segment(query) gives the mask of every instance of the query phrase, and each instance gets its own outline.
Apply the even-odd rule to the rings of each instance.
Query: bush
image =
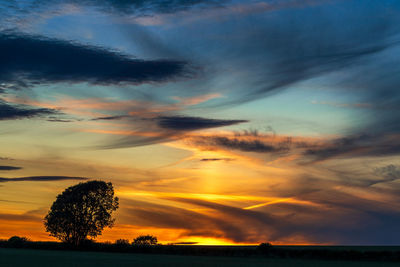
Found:
[[[129,246],[130,244],[128,239],[119,239],[115,241],[115,245],[120,246]]]
[[[7,242],[10,247],[22,247],[28,243],[29,241],[29,239],[25,237],[13,236],[9,238]]]
[[[96,244],[95,240],[91,239],[85,239],[81,242],[80,246],[89,248],[95,246]]]
[[[156,245],[158,241],[157,238],[157,237],[150,235],[144,235],[140,236],[137,236],[139,237],[135,238],[132,244],[133,245],[145,246]]]
[[[270,250],[272,248],[272,244],[268,242],[267,243],[263,243],[259,244],[258,249],[262,251]]]

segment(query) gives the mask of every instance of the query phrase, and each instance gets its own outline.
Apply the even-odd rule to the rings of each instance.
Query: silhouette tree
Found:
[[[150,235],[143,235],[139,236],[134,239],[132,244],[134,245],[147,246],[152,245],[156,245],[158,241],[157,238],[157,237]]]
[[[100,235],[104,227],[112,227],[115,220],[112,217],[112,212],[118,208],[118,198],[114,196],[114,190],[111,182],[106,183],[102,181],[91,181],[82,183],[69,187],[62,193],[58,195],[56,200],[52,205],[48,213],[44,219],[46,230],[51,235],[70,245],[79,246],[86,240],[88,236],[93,237]]]

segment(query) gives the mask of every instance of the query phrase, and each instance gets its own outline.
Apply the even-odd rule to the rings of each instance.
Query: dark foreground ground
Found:
[[[353,267],[400,266],[400,262],[364,261],[340,261],[330,260],[296,259],[271,258],[259,257],[234,257],[212,256],[192,256],[130,253],[113,253],[105,252],[44,250],[35,249],[11,248],[0,248],[0,267],[39,266],[64,267],[77,266],[93,266],[97,267],[130,266],[187,266],[191,267],[204,266],[210,267],[217,266],[262,266],[285,267],[297,266],[312,267]]]

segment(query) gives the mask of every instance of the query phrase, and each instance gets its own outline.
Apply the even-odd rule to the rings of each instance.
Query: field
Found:
[[[333,267],[337,266],[344,267],[364,267],[387,266],[399,266],[399,262],[373,262],[313,260],[280,259],[256,258],[231,257],[189,256],[150,254],[115,253],[99,252],[61,251],[0,248],[0,267],[39,266],[59,267],[84,266],[106,267],[115,266],[187,266],[193,267],[202,266],[212,267],[215,266],[252,266],[295,267],[317,267],[321,266],[328,267]]]

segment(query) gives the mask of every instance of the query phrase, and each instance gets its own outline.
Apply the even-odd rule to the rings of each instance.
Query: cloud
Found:
[[[282,3],[257,3],[249,5],[252,9],[243,8],[235,4],[225,6],[221,10],[233,9],[237,13],[242,13],[252,20],[251,26],[244,20],[231,24],[233,17],[228,17],[221,22],[227,40],[218,39],[218,48],[213,47],[213,43],[204,43],[198,40],[198,47],[207,47],[207,55],[191,47],[186,47],[191,54],[204,57],[197,60],[203,62],[204,74],[200,83],[205,84],[218,80],[228,81],[226,91],[220,90],[224,97],[209,103],[208,107],[216,107],[220,108],[244,103],[279,93],[300,83],[321,79],[333,90],[342,95],[343,93],[357,97],[355,101],[321,103],[343,107],[362,107],[367,115],[363,127],[355,126],[347,132],[343,139],[337,138],[320,146],[311,146],[305,154],[309,157],[329,159],[336,156],[361,155],[358,151],[368,151],[367,155],[386,155],[399,153],[397,140],[392,148],[386,147],[388,135],[399,132],[400,118],[398,110],[400,99],[398,88],[400,84],[398,58],[399,53],[398,6],[393,4],[384,5],[371,1],[359,8],[360,1],[337,2],[327,1],[313,1],[305,4],[300,1],[282,1]],[[264,152],[277,150],[267,143],[250,140],[216,138],[210,143],[242,151],[255,151]],[[203,19],[198,21],[199,29],[210,29],[210,39],[222,33],[218,31],[213,31],[215,23]],[[197,85],[196,92],[202,91],[206,93],[209,88]],[[364,135],[370,135],[369,141],[365,143],[358,138]],[[188,95],[186,88],[182,88],[182,95]],[[196,41],[196,36],[188,34],[192,39]],[[374,138],[379,144],[376,150]],[[174,42],[168,45],[173,50]],[[346,29],[340,25],[349,25]],[[219,16],[219,9],[215,13]]]
[[[244,131],[215,135],[192,135],[185,138],[184,142],[190,146],[197,147],[204,150],[223,150],[244,152],[267,153],[279,158],[291,158],[301,165],[312,164],[335,158],[340,158],[347,159],[361,157],[371,157],[392,156],[400,154],[400,140],[397,134],[390,135],[380,134],[354,134],[334,139],[326,138],[311,138],[295,136],[288,136],[264,133],[256,131]]]
[[[396,165],[391,164],[384,167],[375,168],[374,173],[374,174],[383,178],[383,179],[372,181],[370,182],[369,186],[381,183],[383,183],[395,181],[400,179],[400,166],[396,166]]]
[[[103,149],[108,149],[130,147],[142,146],[169,141],[173,141],[183,137],[191,131],[228,126],[248,122],[247,120],[228,120],[204,118],[200,117],[178,116],[159,116],[154,118],[140,118],[135,120],[134,127],[139,128],[146,129],[146,131],[116,131],[115,133],[119,135],[123,135],[124,137],[112,140],[112,141],[105,145],[99,147]],[[105,131],[104,133],[114,133]]]
[[[109,116],[103,117],[99,117],[92,119],[93,121],[100,120],[118,120],[129,117],[128,115],[118,115],[114,116]]]
[[[218,48],[215,48],[209,38],[201,38],[204,42],[198,40],[197,36],[188,32],[190,41],[189,46],[184,40],[177,45],[175,40],[170,40],[168,36],[161,38],[168,48],[162,54],[171,55],[170,51],[187,50],[186,55],[194,55],[190,61],[203,63],[204,75],[191,91],[180,85],[173,89],[168,88],[160,92],[157,88],[147,93],[150,99],[159,99],[164,96],[182,100],[178,95],[187,97],[188,101],[180,103],[196,103],[192,92],[206,97],[210,89],[207,82],[223,80],[227,80],[226,92],[222,91],[224,97],[211,102],[213,106],[235,105],[281,92],[296,84],[325,76],[338,74],[338,79],[329,84],[340,92],[341,88],[352,88],[351,92],[363,97],[354,103],[367,103],[375,112],[370,115],[367,127],[363,129],[353,129],[348,138],[363,134],[372,128],[384,135],[387,131],[397,132],[400,119],[396,113],[388,111],[388,106],[393,111],[399,106],[398,81],[398,64],[396,64],[398,44],[396,37],[398,33],[396,14],[397,9],[390,13],[381,5],[370,2],[361,8],[355,8],[357,1],[339,2],[312,1],[311,5],[305,5],[299,1],[287,1],[280,3],[255,3],[250,10],[240,4],[230,6],[238,13],[248,14],[255,21],[250,26],[246,23],[231,23],[229,19],[220,25],[229,33],[226,40],[218,39]],[[102,6],[117,11],[119,7],[130,13],[129,5],[133,5],[138,12],[145,6],[147,11],[162,10],[176,10],[182,7],[209,5],[202,1],[173,1],[167,4],[155,1],[145,2],[84,1],[72,3],[76,5]],[[166,61],[178,65],[178,70],[162,77],[157,76],[138,81],[131,77],[125,80],[90,76],[76,77],[67,82],[83,82],[104,84],[139,83],[157,81],[166,81],[190,75],[188,63],[180,61]],[[164,112],[180,109],[172,104],[164,106],[162,112],[153,112],[151,117],[159,117],[159,129],[172,129],[179,131],[178,126],[186,129],[201,127],[199,122],[181,125],[179,121],[175,123],[171,115]],[[247,142],[240,140],[219,140],[214,141],[229,148],[238,147],[244,151],[272,151],[276,147],[269,147],[267,143]],[[100,50],[110,58],[123,58],[122,61],[137,60],[102,48],[85,46],[58,40],[65,46],[79,47],[86,51]],[[149,144],[171,140],[159,136],[137,142],[143,144]],[[97,117],[107,120],[118,119],[124,111],[112,114],[97,114]],[[211,31],[215,24],[199,21],[199,28],[210,29],[210,37],[221,32]],[[146,111],[147,105],[139,107],[128,114],[135,116]],[[41,38],[35,38],[44,43],[58,41]],[[260,10],[271,11],[269,16],[256,12]],[[195,47],[206,48],[208,57]],[[44,75],[52,82],[58,82],[50,75]],[[32,81],[26,81],[19,86],[25,86]],[[345,28],[339,26],[344,24],[350,26]],[[189,29],[182,27],[183,33]],[[103,68],[95,73],[103,73]],[[375,14],[386,14],[381,17]],[[97,64],[104,67],[108,64]],[[204,60],[196,57],[204,56]],[[303,8],[290,9],[298,6]],[[124,139],[125,144],[131,143]],[[393,56],[388,56],[389,51]]]
[[[192,136],[188,138],[187,142],[192,145],[211,150],[217,149],[234,150],[245,152],[268,153],[285,153],[290,151],[293,145],[293,139],[290,137],[280,137],[273,135],[265,134],[261,134],[256,131],[248,131],[246,130],[242,132],[235,132],[231,134],[219,135],[214,135]],[[296,140],[296,144],[301,142]]]
[[[361,1],[324,2],[319,5],[302,5],[303,8],[285,9],[285,7],[302,6],[301,2],[287,1],[282,4],[283,9],[278,8],[267,16],[263,13],[250,12],[252,23],[248,24],[245,19],[233,24],[230,17],[220,25],[228,34],[222,35],[226,40],[218,39],[218,48],[212,47],[213,43],[198,43],[209,49],[206,54],[200,54],[205,65],[202,83],[224,80],[228,86],[220,92],[226,97],[214,101],[208,107],[223,107],[236,105],[270,96],[288,89],[295,89],[295,85],[302,83],[314,85],[313,80],[323,81],[324,85],[335,91],[338,95],[351,96],[353,101],[346,101],[342,104],[334,102],[322,102],[334,106],[363,107],[365,117],[362,124],[356,124],[341,137],[316,144],[306,143],[302,156],[312,161],[326,160],[335,157],[351,157],[396,155],[400,153],[400,142],[392,136],[400,132],[400,95],[398,90],[400,83],[398,62],[400,53],[398,20],[399,6],[392,3],[385,5],[370,0],[360,8]],[[263,141],[217,137],[202,141],[204,145],[216,146],[243,151],[274,152],[285,151],[288,146],[278,147]],[[209,39],[221,34],[220,30],[212,31],[215,22],[198,21],[199,29],[211,29]],[[194,55],[203,51],[189,49]],[[205,89],[198,85],[196,92]],[[191,36],[195,41],[197,36]],[[269,7],[264,5],[266,11]]]
[[[163,1],[155,0],[137,1],[115,0],[62,0],[64,1],[56,0],[34,0],[31,5],[27,5],[25,9],[21,6],[18,8],[10,4],[8,8],[14,8],[16,11],[29,12],[29,9],[36,9],[38,8],[47,9],[68,4],[83,7],[93,7],[105,12],[108,12],[124,14],[148,14],[153,12],[168,13],[184,10],[195,7],[202,8],[209,6],[218,6],[227,1],[224,0],[211,0],[207,1],[201,0],[185,0]]]
[[[306,150],[305,155],[317,161],[338,157],[353,157],[398,155],[400,151],[400,140],[394,136],[400,132],[400,117],[399,113],[400,99],[399,89],[400,83],[399,73],[400,69],[398,63],[400,54],[398,21],[399,5],[390,4],[393,12],[388,11],[387,6],[371,1],[361,9],[355,8],[361,1],[349,1],[306,8],[302,10],[292,10],[274,15],[253,18],[256,22],[252,28],[242,26],[242,36],[237,36],[232,45],[224,48],[228,55],[236,54],[238,59],[233,60],[229,70],[237,69],[239,74],[244,72],[243,79],[248,84],[242,83],[245,90],[234,93],[229,104],[236,104],[254,100],[280,92],[302,82],[314,85],[313,78],[323,79],[324,85],[332,89],[339,95],[350,96],[357,99],[353,104],[333,104],[337,106],[362,107],[364,113],[363,122],[348,129],[342,138],[335,138],[320,145],[308,144],[313,146]],[[242,147],[240,142],[218,138],[214,143],[235,147]],[[269,147],[263,147],[258,143],[251,142],[250,147],[267,151]],[[344,28],[339,25],[350,25]]]
[[[203,158],[199,160],[205,162],[221,161],[232,161],[235,159],[229,158]]]
[[[0,34],[0,56],[2,60],[0,67],[0,83],[14,84],[20,88],[42,83],[55,83],[60,82],[73,83],[86,82],[90,84],[114,85],[129,84],[138,84],[150,82],[161,82],[180,77],[188,76],[187,63],[181,61],[167,60],[141,60],[99,47],[78,44],[70,41],[54,39],[17,33],[8,32]]]
[[[251,26],[244,24],[236,28],[234,37],[235,42],[225,44],[224,49],[219,56],[226,56],[224,63],[230,65],[229,71],[236,70],[240,75],[244,72],[243,79],[236,77],[237,83],[247,89],[236,92],[235,99],[227,100],[227,104],[235,104],[254,100],[280,92],[297,83],[343,70],[366,65],[377,65],[376,61],[369,60],[374,56],[398,44],[390,39],[396,32],[396,23],[391,16],[376,16],[376,12],[387,12],[383,6],[371,4],[368,8],[357,9],[354,13],[341,8],[339,12],[331,12],[340,5],[325,4],[301,9],[292,9],[286,12],[272,12],[271,16],[254,16]],[[357,1],[348,3],[339,3],[343,6],[351,8]],[[345,29],[339,26],[341,22],[351,26]],[[365,20],[369,18],[368,23],[360,22]],[[219,65],[221,62],[212,62]]]
[[[95,6],[107,11],[111,11],[123,13],[131,13],[135,14],[140,13],[156,12],[167,13],[171,13],[182,10],[188,9],[192,7],[202,7],[219,5],[227,1],[224,0],[213,0],[209,1],[199,0],[185,0],[163,1],[156,0],[144,1],[135,1],[113,0],[89,0],[79,1],[69,0],[74,3],[79,3],[82,5]]]
[[[396,165],[391,164],[384,167],[376,168],[375,170],[375,174],[379,175],[386,179],[387,180],[393,180],[400,179],[400,166],[396,166]]]
[[[0,100],[0,120],[9,120],[20,119],[37,117],[41,117],[49,115],[56,115],[61,113],[57,110],[45,108],[30,108],[29,106],[23,105],[12,105],[8,103],[1,99]]]
[[[220,218],[185,209],[167,205],[156,204],[142,201],[130,200],[121,200],[125,205],[124,209],[121,213],[119,221],[121,223],[133,223],[140,226],[165,228],[185,230],[184,236],[228,237],[232,234],[238,236],[246,237],[246,229],[238,225],[232,223],[226,218]]]
[[[369,103],[343,103],[324,101],[313,101],[310,103],[315,104],[322,105],[326,105],[339,108],[373,108],[371,104]]]
[[[278,135],[274,132],[270,134],[267,132],[259,132],[255,130],[248,131],[214,134],[206,134],[198,135],[194,134],[186,136],[182,139],[185,145],[207,151],[220,151],[238,152],[250,152],[257,153],[261,155],[268,155],[268,158],[263,157],[263,160],[278,160],[286,162],[294,162],[302,166],[310,165],[333,159],[349,159],[369,157],[378,157],[395,156],[400,154],[400,140],[397,134],[388,135],[380,134],[354,134],[338,138],[324,137],[309,137]]]
[[[248,202],[243,203],[239,200],[225,204],[198,198],[167,196],[159,196],[161,200],[168,201],[163,204],[158,204],[141,201],[121,199],[121,209],[118,223],[131,224],[138,226],[184,230],[181,236],[185,238],[202,237],[208,237],[221,238],[243,243],[278,242],[294,243],[298,242],[324,244],[329,243],[346,245],[363,244],[396,244],[398,236],[390,237],[395,226],[400,220],[398,213],[398,205],[390,207],[379,201],[375,197],[378,191],[373,194],[364,194],[360,196],[350,193],[352,188],[340,182],[328,182],[323,179],[302,178],[297,181],[305,187],[310,186],[320,190],[309,190],[302,193],[280,191],[279,193],[284,195],[291,194],[293,199],[298,200],[292,202],[278,201],[252,209],[246,209]],[[388,192],[379,192],[394,201],[398,200],[397,196]],[[175,203],[183,203],[185,208],[177,208]],[[302,190],[296,186],[295,190]]]
[[[344,137],[326,141],[325,143],[315,144],[312,147],[307,149],[307,144],[304,145],[305,150],[303,154],[308,157],[314,162],[340,157],[344,158],[373,156],[377,157],[382,156],[398,155],[400,152],[400,140],[396,135],[392,135],[382,133],[378,134],[355,134]]]
[[[0,213],[0,220],[9,221],[14,221],[33,222],[37,222],[42,220],[42,217],[40,217],[36,215],[32,215],[27,213],[21,214],[14,214],[4,213]]]
[[[0,202],[4,202],[15,203],[20,203],[27,204],[27,203],[31,204],[32,202],[25,201],[21,201],[11,200],[0,199]]]
[[[153,118],[169,112],[176,112],[205,102],[221,96],[215,93],[213,94],[197,95],[197,96],[186,98],[181,98],[171,97],[178,102],[174,103],[161,103],[152,98],[141,100],[135,98],[126,100],[112,99],[108,97],[100,97],[98,94],[95,96],[87,98],[76,98],[69,95],[58,94],[53,100],[42,101],[31,98],[22,98],[7,96],[6,100],[13,103],[29,105],[37,107],[56,109],[62,110],[63,112],[80,116],[89,117],[93,120],[116,120],[118,119],[139,117],[148,118]],[[114,88],[115,93],[118,94],[117,88]]]
[[[7,171],[18,170],[22,169],[22,167],[12,166],[6,166],[2,165],[1,167],[0,165],[0,171]]]
[[[238,150],[246,152],[257,152],[261,153],[268,152],[280,152],[288,150],[288,148],[284,146],[277,146],[266,144],[260,141],[256,140],[248,141],[244,140],[240,140],[236,138],[218,137],[210,137],[212,138],[207,138],[205,143],[206,145],[217,146],[229,149]],[[200,141],[196,144],[201,144],[202,142]]]
[[[97,149],[110,149],[123,148],[134,147],[145,146],[174,140],[180,136],[172,134],[174,133],[172,133],[168,134],[158,134],[154,136],[150,137],[142,136],[134,134],[135,135],[118,138],[113,138],[104,144],[99,146],[96,146]]]
[[[247,120],[229,120],[211,119],[198,117],[176,116],[161,116],[156,118],[158,126],[164,129],[170,130],[183,131],[187,131],[204,129],[211,128],[227,126],[248,122]]]
[[[30,181],[39,181],[37,182],[44,181],[52,181],[71,180],[86,180],[89,179],[84,177],[80,177],[60,176],[31,176],[29,177],[10,178],[6,178],[0,177],[0,182],[11,182]]]
[[[73,120],[58,119],[52,118],[50,119],[49,119],[46,121],[53,122],[73,122]]]
[[[206,102],[210,100],[223,97],[221,94],[217,93],[206,93],[208,94],[199,95],[191,97],[184,98],[182,97],[178,97],[176,96],[172,98],[178,101],[179,101],[179,105],[186,106],[191,106],[196,105],[201,103]]]

